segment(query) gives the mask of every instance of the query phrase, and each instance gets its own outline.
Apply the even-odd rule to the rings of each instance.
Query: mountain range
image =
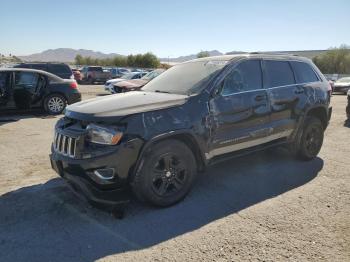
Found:
[[[107,54],[91,50],[81,49],[61,48],[56,49],[51,49],[38,53],[26,56],[17,56],[22,60],[28,62],[73,62],[75,58],[78,54],[84,57],[99,58],[99,59],[106,58],[111,58],[117,56],[123,56],[116,53],[111,53]],[[272,51],[263,53],[278,53],[293,54],[307,57],[312,59],[314,57],[328,50],[302,50],[300,51],[278,51],[274,52]],[[178,63],[194,59],[198,56],[195,54],[190,55],[182,56],[175,58],[160,58],[160,61],[166,63],[168,62],[173,63]],[[213,50],[209,52],[210,56],[224,55],[219,50]],[[240,51],[233,51],[225,54],[229,54],[246,53]]]
[[[40,53],[38,53],[26,56],[19,56],[20,59],[27,62],[73,62],[75,58],[78,54],[84,57],[99,58],[97,59],[108,58],[118,56],[120,56],[120,54],[112,53],[106,54],[104,53],[91,50],[81,49],[61,48],[57,48],[59,49],[49,49]]]

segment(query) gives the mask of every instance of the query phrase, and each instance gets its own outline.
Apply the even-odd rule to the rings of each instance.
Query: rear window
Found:
[[[266,72],[267,86],[268,88],[288,85],[295,84],[295,82],[293,72],[288,61],[276,61],[268,60],[266,61],[265,62],[265,68]]]
[[[45,64],[33,64],[29,66],[29,67],[33,69],[47,71],[47,65]]]
[[[90,67],[89,66],[88,71],[93,72],[103,72],[103,71],[102,67]]]
[[[71,74],[72,72],[69,66],[64,64],[49,64],[48,67],[48,71],[55,74]]]
[[[292,61],[291,64],[295,73],[297,83],[304,83],[315,82],[319,81],[318,77],[309,64],[302,62]]]

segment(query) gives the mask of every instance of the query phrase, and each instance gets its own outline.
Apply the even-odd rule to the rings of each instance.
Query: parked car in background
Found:
[[[14,68],[24,68],[40,70],[48,72],[58,76],[59,77],[65,79],[74,79],[74,77],[73,73],[71,69],[67,64],[61,63],[20,63],[22,64],[15,65]]]
[[[114,85],[115,84],[122,81],[128,80],[139,79],[146,75],[146,72],[132,72],[124,75],[120,78],[113,79],[109,80],[105,83],[105,90],[111,92],[112,94],[116,93]]]
[[[350,77],[345,77],[338,79],[333,85],[333,91],[336,92],[340,92],[346,94],[350,88]]]
[[[0,111],[7,109],[20,109],[43,108],[48,114],[60,114],[65,109],[66,105],[81,101],[81,95],[76,81],[71,79],[63,79],[53,74],[40,70],[16,68],[10,68],[6,69],[0,69]]]
[[[347,101],[348,101],[346,109],[347,117],[348,121],[350,121],[350,88],[347,93]]]
[[[334,81],[330,80],[328,80],[329,83],[332,90],[333,93],[334,91]]]
[[[58,121],[55,128],[55,138],[52,144],[51,164],[54,170],[71,184],[74,190],[100,206],[117,205],[127,200],[126,194],[132,189],[136,197],[153,205],[160,206],[170,206],[182,200],[189,192],[195,181],[197,172],[205,169],[205,167],[233,157],[271,147],[284,145],[290,148],[293,155],[303,160],[312,160],[317,156],[322,146],[324,136],[332,111],[330,105],[331,94],[328,82],[311,60],[295,56],[269,55],[237,55],[202,58],[176,65],[145,85],[140,91],[97,98],[70,106],[66,110],[65,117]],[[62,146],[62,142],[69,140],[74,146],[74,151]]]
[[[111,74],[108,70],[104,71],[104,69],[100,66],[85,66],[80,70],[82,77],[82,81],[85,82],[92,84],[96,82],[105,82],[111,78]]]
[[[138,79],[126,80],[120,81],[114,84],[114,89],[115,93],[120,93],[139,90],[141,88],[146,84],[161,74],[166,70],[162,69],[156,69],[144,75],[142,78]]]
[[[111,77],[112,79],[116,78],[120,78],[124,75],[130,73],[130,70],[125,68],[112,68],[110,69],[109,69],[111,73]]]
[[[72,69],[72,70],[74,77],[74,79],[78,82],[76,83],[81,83],[82,79],[82,76],[80,70],[76,69]]]

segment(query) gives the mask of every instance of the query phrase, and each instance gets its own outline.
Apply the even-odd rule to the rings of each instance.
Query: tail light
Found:
[[[78,86],[76,81],[70,83],[70,88],[75,89],[79,88],[78,87]]]

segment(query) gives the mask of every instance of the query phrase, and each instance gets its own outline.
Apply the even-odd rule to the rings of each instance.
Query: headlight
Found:
[[[347,93],[347,96],[350,96],[350,88]]]
[[[121,140],[123,133],[115,129],[115,128],[97,125],[93,124],[89,124],[87,127],[88,133],[88,140],[92,143],[107,145],[115,145]]]

